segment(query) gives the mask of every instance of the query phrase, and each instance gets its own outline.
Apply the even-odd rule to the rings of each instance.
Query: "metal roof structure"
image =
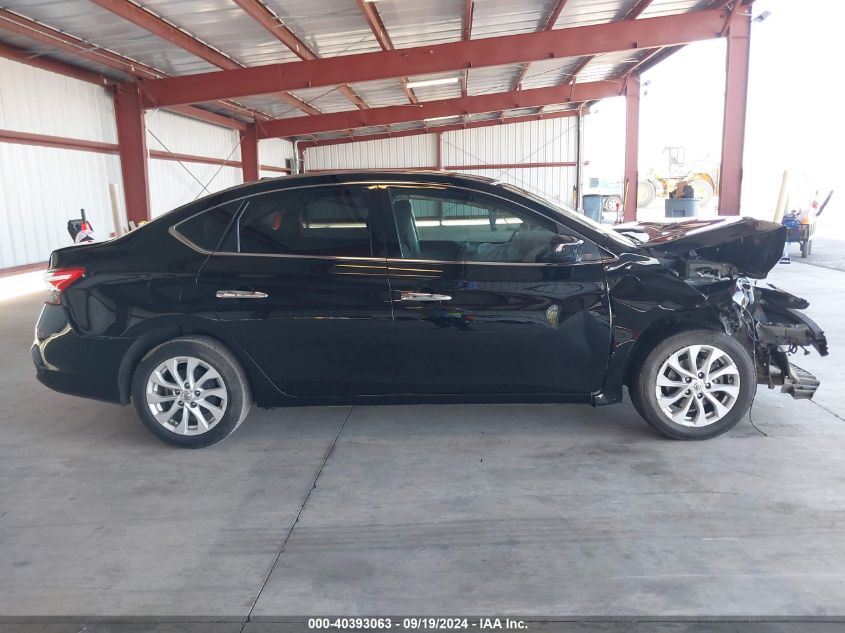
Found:
[[[289,138],[301,147],[508,124],[535,119],[559,118],[584,113],[591,103],[612,96],[626,96],[625,217],[631,219],[636,209],[640,73],[688,43],[719,38],[727,39],[726,89],[719,199],[720,213],[738,214],[744,134],[751,15],[739,9],[753,0],[0,0],[0,56],[101,85],[112,91],[127,212],[130,218],[148,219],[150,206],[145,111],[160,108],[239,130],[244,181],[258,179],[258,139]]]
[[[724,0],[413,0],[143,0],[4,0],[0,15],[0,53],[25,61],[53,61],[95,73],[108,82],[146,81],[238,69],[481,40],[669,16],[687,15],[723,8]],[[205,101],[191,110],[202,117],[200,110],[222,114],[237,123],[264,122],[401,106],[602,81],[620,81],[632,70],[644,67],[669,47],[635,49],[417,74],[409,63],[409,75]],[[421,117],[388,123],[353,125],[354,120],[336,129],[298,133],[296,126],[279,126],[285,136],[321,140],[346,135],[384,134],[392,130],[431,129],[456,123],[443,116],[422,116],[424,108],[420,108]],[[562,94],[541,105],[504,105],[497,111],[462,109],[461,122],[502,120],[528,114],[545,115],[546,109],[576,109],[592,97],[576,103]],[[477,102],[484,108],[496,106],[494,99]],[[188,113],[187,104],[177,104],[183,113]]]

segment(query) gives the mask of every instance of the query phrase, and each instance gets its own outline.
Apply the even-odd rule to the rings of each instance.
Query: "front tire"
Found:
[[[226,347],[213,339],[205,337],[183,337],[166,342],[151,350],[138,365],[133,378],[132,393],[135,409],[147,429],[155,436],[166,443],[183,448],[202,448],[222,441],[237,429],[249,413],[252,401],[250,388],[243,370],[237,360]]]
[[[658,343],[634,369],[634,376],[629,391],[635,407],[642,417],[655,429],[671,439],[702,440],[718,436],[735,426],[749,410],[756,390],[756,374],[751,356],[737,340],[722,333],[708,330],[690,330],[673,335]]]

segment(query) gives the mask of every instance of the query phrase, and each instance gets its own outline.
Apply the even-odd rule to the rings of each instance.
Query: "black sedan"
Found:
[[[253,404],[262,407],[322,403],[453,401],[492,402],[588,402],[598,406],[621,401],[626,386],[637,412],[659,432],[676,439],[706,439],[731,429],[749,409],[758,383],[779,386],[794,397],[811,398],[819,381],[788,362],[788,354],[807,346],[827,354],[824,332],[801,312],[808,302],[750,278],[763,278],[781,257],[785,231],[779,225],[743,218],[622,226],[613,231],[518,188],[485,178],[435,173],[359,172],[284,177],[235,187],[185,205],[120,238],[54,251],[47,276],[53,289],[38,321],[32,355],[40,381],[57,391],[133,405],[146,427],[161,440],[183,447],[203,447],[224,439],[242,423]]]

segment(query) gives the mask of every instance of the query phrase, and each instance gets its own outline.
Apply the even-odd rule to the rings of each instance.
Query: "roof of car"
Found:
[[[445,177],[469,180],[489,184],[494,184],[499,181],[492,178],[470,174],[437,170],[403,169],[347,169],[343,170],[323,170],[262,179],[263,180],[315,179],[335,177],[353,179],[377,177],[387,179],[395,178],[401,176],[410,176],[430,178]]]

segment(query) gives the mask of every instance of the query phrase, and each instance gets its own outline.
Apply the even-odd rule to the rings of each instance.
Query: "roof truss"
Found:
[[[721,10],[709,10],[686,14],[665,16],[612,23],[427,46],[238,69],[145,81],[140,88],[148,106],[174,105],[308,88],[319,87],[453,71],[459,72],[465,69],[519,64],[539,60],[666,47],[719,37],[724,21]]]

